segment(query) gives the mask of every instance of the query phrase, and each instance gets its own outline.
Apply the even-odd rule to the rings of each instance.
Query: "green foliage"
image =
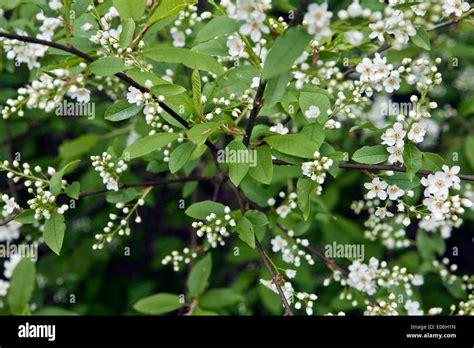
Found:
[[[144,314],[155,315],[159,315],[167,313],[174,311],[183,307],[183,303],[177,295],[166,293],[160,293],[158,294],[152,295],[141,299],[137,302],[133,306],[136,311]]]
[[[364,146],[360,149],[356,150],[352,156],[352,160],[358,163],[369,164],[378,164],[384,162],[388,159],[388,154],[385,146],[381,145],[377,145],[373,146]]]
[[[212,266],[212,258],[209,252],[205,257],[197,262],[194,266],[189,276],[188,283],[188,297],[193,298],[199,295],[208,287],[208,283],[211,272]]]
[[[8,294],[8,302],[11,312],[16,315],[24,315],[29,314],[30,311],[28,305],[33,293],[35,286],[35,277],[36,273],[35,266],[29,258],[23,258],[15,268],[12,277]]]

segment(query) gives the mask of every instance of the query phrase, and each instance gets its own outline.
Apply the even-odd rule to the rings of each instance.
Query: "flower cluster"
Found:
[[[329,28],[329,24],[333,14],[332,12],[328,11],[328,6],[326,2],[321,4],[311,4],[308,6],[308,10],[304,17],[303,22],[307,27],[308,33],[314,35],[315,40],[319,40],[323,37],[327,37],[331,36],[331,29]]]
[[[212,13],[207,11],[200,14],[197,13],[198,7],[194,5],[188,5],[187,8],[179,12],[178,18],[174,21],[173,25],[170,29],[170,33],[172,38],[172,42],[173,46],[178,47],[184,47],[186,44],[186,37],[193,33],[192,29],[196,24],[201,22],[212,17]]]
[[[35,211],[35,219],[39,220],[43,218],[49,219],[54,212],[61,214],[68,210],[69,206],[65,204],[58,206],[55,196],[46,188],[49,184],[49,180],[56,172],[54,168],[48,166],[47,175],[43,173],[43,169],[39,166],[35,166],[32,171],[30,164],[25,162],[20,165],[19,161],[14,160],[11,164],[5,160],[0,166],[0,170],[7,171],[7,177],[17,183],[23,179],[25,187],[28,187],[28,193],[35,196],[27,201],[29,208]],[[22,209],[10,198],[6,196],[2,197],[7,204],[4,209],[11,212]],[[63,179],[60,186],[64,187],[67,185],[67,181]]]
[[[171,254],[163,258],[162,263],[164,265],[172,264],[173,268],[176,272],[180,270],[180,264],[182,264],[186,265],[190,263],[193,258],[194,260],[197,256],[197,253],[192,251],[188,248],[184,248],[181,253],[179,251],[175,250],[171,252]]]
[[[404,288],[406,295],[410,298],[413,294],[413,286],[418,286],[422,285],[424,281],[422,275],[408,273],[407,269],[403,267],[394,266],[390,269],[385,261],[380,262],[376,257],[371,257],[367,265],[359,260],[353,261],[349,268],[349,273],[346,278],[342,277],[339,271],[333,272],[333,279],[343,285],[347,285],[359,291],[368,295],[373,295],[377,292],[378,287],[388,289],[395,286]],[[329,284],[327,281],[325,285]]]
[[[313,311],[314,301],[318,299],[317,295],[313,293],[301,292],[297,292],[295,291],[291,282],[287,281],[283,282],[283,279],[280,284],[285,297],[289,305],[293,305],[295,309],[300,310],[304,305],[307,315],[312,315]],[[275,293],[279,294],[277,287],[273,280],[260,279],[260,283]]]
[[[120,176],[128,167],[124,160],[114,161],[111,154],[105,152],[100,156],[91,156],[92,165],[94,169],[98,172],[102,179],[108,190],[119,191],[119,183],[118,183]]]
[[[102,249],[105,243],[111,243],[116,235],[123,236],[129,236],[131,231],[130,226],[130,220],[135,214],[134,222],[138,224],[142,222],[142,220],[138,212],[138,207],[145,206],[145,199],[153,187],[149,187],[145,189],[135,203],[116,203],[115,207],[120,210],[120,213],[116,214],[115,213],[109,214],[109,221],[103,229],[103,233],[99,233],[95,235],[96,243],[92,247],[93,250]]]
[[[304,258],[309,265],[314,265],[314,260],[311,255],[303,249],[309,246],[309,241],[306,239],[298,238],[294,238],[294,232],[290,230],[287,234],[289,235],[287,239],[280,236],[276,236],[271,240],[272,250],[274,253],[281,252],[283,261],[287,263],[292,264],[296,267],[301,267],[301,259]]]
[[[308,177],[312,180],[318,183],[319,185],[317,189],[317,193],[319,196],[322,192],[322,186],[321,186],[324,182],[326,177],[326,173],[333,164],[333,160],[326,156],[321,156],[318,150],[314,154],[314,160],[309,162],[304,162],[301,167],[303,175]]]
[[[96,34],[90,36],[89,40],[95,44],[101,46],[97,53],[101,56],[112,56],[119,57],[124,59],[125,65],[130,66],[134,66],[138,68],[142,71],[150,71],[153,67],[144,63],[140,58],[140,56],[145,45],[144,40],[134,41],[130,42],[127,47],[123,47],[120,42],[120,37],[123,29],[121,25],[118,25],[117,28],[112,28],[113,20],[120,15],[114,7],[110,7],[107,13],[100,17],[95,9],[93,5],[91,5],[88,10],[95,17],[100,28],[94,33]],[[88,32],[95,28],[93,24],[86,22],[80,27],[83,31]]]
[[[225,245],[225,239],[230,236],[229,227],[232,228],[236,226],[236,223],[229,213],[231,212],[230,208],[226,206],[225,209],[225,214],[223,217],[219,217],[214,213],[209,214],[204,221],[194,221],[191,226],[196,229],[196,233],[198,237],[206,236],[207,241],[212,248]]]
[[[11,40],[10,39],[0,38],[0,42],[3,42],[5,52],[7,52],[6,57],[10,60],[16,59],[15,60],[18,65],[23,63],[27,64],[28,69],[38,68],[41,66],[38,60],[42,58],[46,53],[48,47],[43,45],[23,42],[15,39]],[[36,35],[36,39],[51,40],[57,28],[63,25],[63,20],[60,18],[53,18],[47,17],[41,12],[34,17],[38,20],[42,22],[42,24],[39,28],[40,33]],[[28,34],[22,31],[17,31],[17,34],[24,36],[28,36]]]
[[[253,42],[258,42],[261,38],[263,33],[267,34],[271,31],[265,23],[266,18],[265,11],[271,8],[271,0],[251,0],[249,1],[237,0],[235,4],[229,0],[225,0],[221,2],[221,6],[225,8],[230,18],[246,21],[239,27],[239,32],[243,35],[250,36]]]
[[[460,215],[464,213],[464,208],[472,208],[472,202],[466,198],[462,198],[458,195],[450,195],[450,190],[458,191],[460,188],[460,180],[457,175],[460,169],[458,165],[451,168],[443,164],[442,170],[429,175],[425,178],[421,178],[421,184],[425,187],[423,204],[424,204],[430,213],[431,214],[425,217],[426,220],[448,220],[457,221]]]
[[[80,102],[85,103],[89,102],[90,98],[90,91],[84,87],[84,74],[79,74],[75,76],[70,76],[69,70],[63,69],[56,69],[46,73],[41,74],[38,80],[34,80],[31,84],[18,89],[19,96],[15,99],[7,99],[6,105],[2,110],[2,115],[5,120],[13,114],[17,114],[20,118],[24,116],[24,112],[23,108],[25,105],[28,109],[39,108],[46,112],[50,112],[57,108],[61,103],[66,95]]]

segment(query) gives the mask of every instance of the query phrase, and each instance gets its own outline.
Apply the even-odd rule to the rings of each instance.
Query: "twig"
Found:
[[[197,181],[212,181],[216,178],[212,177],[184,177],[182,178],[166,180],[149,181],[133,183],[125,184],[119,186],[119,190],[136,187],[157,186],[163,186],[177,183],[181,183]],[[94,191],[82,192],[78,197],[83,198],[89,196],[103,193],[111,191],[107,189],[100,189]]]
[[[427,32],[433,31],[459,23],[460,21],[471,14],[473,10],[471,10],[461,17],[452,19],[438,24],[426,30]],[[392,47],[392,45],[390,44],[384,43],[383,45],[378,48],[375,52],[371,53],[368,57],[372,57],[375,56],[375,53],[380,53]],[[353,67],[344,72],[343,77],[346,78],[357,70]]]
[[[244,145],[247,146],[249,145],[250,139],[255,123],[256,118],[261,108],[263,99],[263,95],[265,91],[266,85],[266,81],[261,79],[258,87],[256,95],[254,100],[253,107],[250,114],[248,123],[245,130],[245,135],[243,141]]]

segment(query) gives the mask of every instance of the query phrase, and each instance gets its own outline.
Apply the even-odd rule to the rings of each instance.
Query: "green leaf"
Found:
[[[195,125],[190,129],[187,131],[187,135],[189,139],[197,145],[201,145],[204,144],[207,139],[210,135],[212,133],[219,127],[219,123],[215,122],[208,122],[204,123],[200,123]]]
[[[416,241],[416,245],[419,252],[424,259],[428,261],[432,261],[435,257],[438,247],[434,241],[429,237],[428,236],[426,232],[422,230],[418,230],[417,232]]]
[[[166,97],[168,96],[177,95],[184,93],[187,90],[183,87],[178,85],[167,83],[165,84],[160,84],[153,86],[152,91],[154,95],[162,95]]]
[[[252,248],[255,248],[255,235],[253,225],[251,221],[247,218],[244,216],[240,218],[239,218],[236,223],[236,231],[239,235],[240,239]]]
[[[281,101],[281,100],[287,89],[287,85],[293,76],[292,72],[286,72],[271,78],[267,81],[267,85],[265,91],[264,99],[265,101],[265,105],[268,107],[272,106]]]
[[[471,135],[466,138],[464,149],[464,152],[469,163],[472,169],[474,170],[474,135]]]
[[[388,159],[389,155],[384,145],[377,145],[373,146],[364,146],[353,153],[352,160],[358,163],[369,164],[376,164],[384,162]]]
[[[124,154],[121,156],[127,156],[131,159],[137,158],[146,155],[162,148],[178,138],[178,134],[174,133],[158,133],[153,135],[152,135],[139,139],[130,145],[124,150]]]
[[[225,72],[224,71],[220,63],[211,56],[206,54],[200,53],[183,48],[154,48],[144,52],[145,56],[158,62],[177,63],[182,64],[192,69],[196,69],[211,72],[219,75]]]
[[[73,166],[80,162],[79,160],[76,160],[69,163],[60,170],[53,175],[52,176],[49,183],[50,190],[53,195],[56,196],[60,194],[62,190],[62,181],[63,177],[66,172],[66,170],[72,166]]]
[[[441,167],[445,164],[445,160],[439,155],[434,153],[427,152],[423,152],[422,155],[422,168],[426,170],[436,171],[441,170]]]
[[[466,295],[466,290],[463,290],[461,277],[458,276],[453,282],[445,281],[444,280],[444,285],[452,296],[457,299],[465,299]]]
[[[152,13],[148,22],[147,25],[151,25],[160,21],[175,14],[184,9],[189,5],[197,3],[197,0],[161,0]]]
[[[242,295],[238,294],[234,290],[225,288],[218,289],[212,289],[206,292],[200,297],[199,301],[199,305],[203,308],[212,309],[216,309],[231,306],[235,304],[244,300]]]
[[[298,206],[302,213],[305,220],[307,220],[309,216],[310,212],[311,202],[310,197],[311,199],[311,194],[315,188],[315,183],[310,178],[302,177],[297,180],[297,200]]]
[[[46,220],[44,226],[44,230],[43,235],[45,243],[49,246],[52,251],[59,255],[62,247],[66,226],[64,220],[64,216],[56,212],[51,214],[50,219]]]
[[[175,173],[185,165],[190,157],[195,148],[194,144],[187,142],[180,145],[171,153],[169,162],[169,166],[171,173]]]
[[[120,58],[116,57],[104,57],[106,58],[101,58],[95,61],[90,64],[90,68],[91,72],[97,75],[104,76],[111,76],[125,69],[124,61]]]
[[[10,311],[15,315],[24,315],[29,313],[28,304],[32,296],[35,286],[35,279],[36,273],[35,266],[29,258],[22,258],[22,260],[18,263],[13,272],[8,293],[8,300]]]
[[[266,58],[262,74],[264,79],[268,79],[290,70],[296,60],[308,45],[312,37],[300,28],[291,28],[284,34],[275,41]]]
[[[357,130],[364,129],[370,130],[373,131],[378,131],[379,129],[371,122],[366,122],[362,124],[357,126],[354,126],[350,128],[349,132],[353,132]]]
[[[146,0],[113,0],[113,4],[116,8],[120,14],[121,18],[125,20],[131,17],[136,21],[140,19],[144,13],[146,8]]]
[[[240,22],[237,21],[226,16],[219,16],[214,18],[210,21],[197,33],[196,38],[196,42],[202,42],[210,40],[224,35],[231,34],[237,31],[240,26]]]
[[[134,304],[133,308],[140,313],[154,315],[158,315],[174,311],[184,306],[184,303],[181,302],[179,296],[174,294],[166,293],[159,293],[141,299]]]
[[[68,196],[74,199],[79,199],[80,191],[80,184],[78,181],[74,181],[73,183],[66,187],[65,192]]]
[[[420,150],[413,144],[406,144],[403,153],[403,157],[404,163],[407,169],[407,175],[410,181],[415,177],[417,171],[421,169],[422,163],[422,154]]]
[[[422,48],[426,50],[431,50],[430,40],[428,34],[422,29],[417,27],[417,31],[416,35],[412,36],[411,37],[412,42],[417,46]]]
[[[201,117],[203,114],[202,102],[201,85],[201,80],[199,72],[199,70],[194,70],[192,74],[192,82],[193,102],[195,111],[197,115]]]
[[[250,163],[244,160],[249,158],[250,153],[246,146],[239,140],[234,140],[226,146],[225,154],[229,154],[227,159],[229,168],[229,177],[232,182],[237,186],[239,186],[240,182],[244,179],[248,172],[250,168]],[[221,154],[224,154],[222,151]]]
[[[120,121],[131,118],[137,114],[143,109],[143,105],[130,104],[127,99],[117,101],[112,105],[107,108],[105,112],[105,119],[111,121],[115,122]]]
[[[30,209],[28,209],[19,214],[14,219],[22,224],[33,224],[36,220],[34,216],[35,216],[35,214],[34,210]]]
[[[259,211],[255,210],[249,210],[245,213],[245,217],[249,219],[253,226],[254,232],[256,237],[261,241],[264,237],[266,231],[266,227],[265,226],[270,223],[269,222],[267,216],[263,213]]]
[[[93,146],[95,146],[100,139],[97,135],[91,134],[87,134],[79,137],[73,140],[68,141],[64,141],[59,148],[59,154],[63,161],[64,162],[72,160],[77,158],[88,152]]]
[[[209,252],[205,257],[196,263],[193,267],[190,273],[188,280],[188,295],[190,298],[194,298],[201,293],[207,288],[208,284],[208,280],[210,276],[212,267],[212,258]]]
[[[222,204],[214,201],[206,200],[207,201],[198,202],[193,204],[186,209],[185,214],[193,218],[201,220],[205,220],[205,219],[210,213],[214,213],[219,216],[224,216],[225,212],[224,210],[225,206]]]
[[[264,139],[272,148],[280,152],[294,156],[305,158],[313,158],[314,152],[318,150],[322,142],[314,142],[308,137],[303,134],[290,134],[288,135],[277,135],[268,137]]]
[[[256,148],[257,154],[256,166],[250,167],[249,172],[250,176],[256,180],[264,184],[270,184],[272,180],[273,174],[273,168],[272,157],[270,148],[266,145],[263,145]]]
[[[123,25],[123,28],[120,37],[119,43],[121,48],[127,48],[130,44],[132,41],[134,35],[135,29],[135,23],[133,19],[132,18],[128,18]]]
[[[393,175],[385,177],[385,181],[390,185],[396,185],[400,188],[404,190],[412,190],[420,185],[420,180],[416,177],[412,180],[409,179],[407,173],[399,172],[395,172]]]

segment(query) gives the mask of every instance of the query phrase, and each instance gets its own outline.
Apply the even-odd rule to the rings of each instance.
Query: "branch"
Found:
[[[345,163],[339,163],[339,168],[346,169],[350,169],[364,171],[386,171],[405,172],[407,171],[405,166],[387,165],[381,165],[377,164],[371,165],[367,164]],[[457,176],[462,180],[469,181],[474,181],[474,175],[457,174]],[[424,169],[417,171],[416,175],[417,174],[421,176],[426,176],[434,173],[429,170],[422,170]],[[273,160],[273,164],[278,165],[296,165],[291,163],[276,159],[278,160]]]
[[[49,41],[27,36],[9,33],[0,32],[0,37],[4,37],[9,39],[36,44],[43,45],[65,51],[84,59],[85,60],[90,63],[95,61],[95,58],[77,49],[72,46],[68,46]],[[147,88],[143,86],[127,75],[122,72],[117,72],[115,76],[144,93],[150,93],[154,97],[157,104],[188,130],[190,127],[189,123],[185,120],[176,112],[163,102],[160,102],[152,92]],[[217,152],[217,149],[214,144],[207,140],[206,144],[213,152]]]
[[[185,177],[181,178],[166,180],[149,181],[132,183],[127,184],[123,184],[119,186],[119,190],[135,187],[163,186],[177,183],[181,183],[199,181],[212,181],[216,178],[212,177]],[[111,191],[107,189],[100,189],[94,191],[82,192],[78,197],[82,198]]]
[[[364,164],[346,163],[340,163],[338,168],[349,169],[363,170],[372,171],[377,171],[381,170],[385,171],[406,172],[406,168],[404,166],[386,165],[368,165]],[[474,175],[469,175],[459,174],[458,177],[463,180],[470,181],[474,181]],[[416,173],[421,176],[426,176],[434,172],[427,170],[420,170]]]
[[[250,141],[251,136],[255,122],[262,105],[263,97],[267,83],[261,78],[254,101],[252,110],[249,119],[248,123],[245,130],[245,135],[243,141],[244,145],[248,146]],[[295,13],[293,18],[286,29],[285,32],[289,29],[296,26],[301,23],[303,19],[304,13],[308,5],[309,0],[301,0],[298,8]]]
[[[473,11],[474,10],[471,10],[461,17],[452,19],[438,24],[426,30],[428,32],[433,31],[459,23],[460,21],[470,15]],[[384,43],[383,45],[378,48],[375,52],[371,53],[368,57],[371,58],[376,55],[374,54],[376,53],[380,53],[392,47],[392,45],[390,44]],[[343,78],[347,78],[350,75],[356,71],[355,67],[352,67],[344,72],[343,77]]]

